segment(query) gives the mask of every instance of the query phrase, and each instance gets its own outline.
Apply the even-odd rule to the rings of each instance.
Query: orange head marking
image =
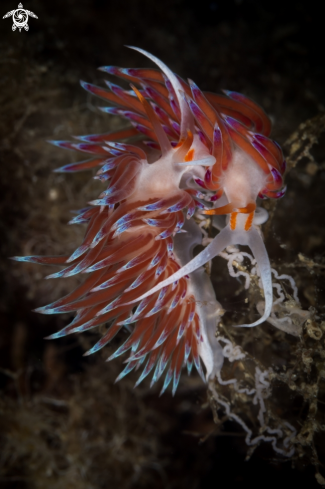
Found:
[[[221,215],[228,214],[232,213],[235,209],[234,205],[231,203],[228,204],[217,208],[202,211],[204,214],[213,215]]]
[[[237,214],[239,213],[235,212],[232,212],[230,216],[230,226],[231,230],[235,230],[236,228],[237,218]]]
[[[251,212],[248,216],[247,221],[246,219],[245,228],[244,226],[245,231],[247,231],[251,228],[254,216],[254,212]]]
[[[193,148],[189,150],[185,156],[185,162],[189,162],[193,160],[194,158],[194,150]]]
[[[246,207],[242,208],[238,208],[237,211],[241,213],[248,214],[249,214],[255,211],[256,207],[256,204],[254,203],[249,203]]]
[[[249,214],[244,227],[245,231],[247,231],[251,228],[253,220],[256,207],[256,203],[250,203],[245,207],[240,208],[236,208],[233,203],[229,203],[229,204],[213,209],[203,211],[204,214],[211,215],[217,215],[230,214],[230,221],[229,223],[232,230],[236,229],[237,221],[237,214]]]
[[[181,139],[175,148],[177,148],[177,151],[176,151],[174,156],[177,161],[182,160],[183,160],[190,151],[193,141],[193,135],[192,131],[188,130],[187,131],[187,135],[186,139]],[[190,161],[194,158],[192,158],[189,160],[185,159],[185,161]],[[194,155],[194,151],[193,149],[193,153]]]

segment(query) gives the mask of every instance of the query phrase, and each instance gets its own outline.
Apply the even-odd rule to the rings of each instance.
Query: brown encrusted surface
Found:
[[[311,2],[297,2],[293,9],[257,1],[201,2],[192,10],[185,1],[143,2],[66,1],[44,2],[30,0],[25,6],[39,17],[29,21],[30,32],[11,32],[11,19],[1,20],[0,48],[1,216],[1,279],[2,291],[0,309],[1,333],[1,427],[0,486],[9,489],[60,488],[200,488],[248,483],[257,488],[266,479],[271,483],[316,486],[315,471],[308,464],[324,463],[324,362],[323,349],[325,332],[320,340],[314,339],[312,325],[308,325],[301,340],[290,338],[267,325],[235,333],[252,356],[276,367],[271,408],[280,417],[294,423],[299,432],[297,456],[293,461],[284,463],[267,448],[259,447],[249,462],[245,463],[246,449],[240,428],[229,423],[216,430],[204,387],[198,377],[183,378],[175,398],[168,393],[159,399],[159,386],[150,391],[148,381],[133,391],[134,374],[114,386],[114,381],[121,368],[120,358],[110,363],[103,362],[114,347],[85,359],[81,354],[96,340],[97,332],[46,343],[42,338],[65,325],[68,317],[35,315],[31,310],[54,300],[70,290],[77,279],[43,280],[53,269],[8,261],[6,257],[14,255],[71,253],[81,241],[83,226],[66,226],[71,210],[80,208],[97,195],[101,186],[90,179],[89,172],[72,175],[54,174],[52,170],[77,158],[73,152],[56,149],[46,143],[46,139],[68,139],[72,135],[102,132],[122,126],[118,118],[105,116],[95,109],[101,102],[88,96],[79,86],[79,79],[101,84],[103,77],[95,68],[107,64],[130,67],[150,65],[142,57],[122,46],[130,43],[153,52],[182,76],[192,78],[202,89],[214,91],[223,88],[241,91],[261,104],[274,120],[274,136],[285,148],[293,168],[287,176],[288,193],[276,206],[267,202],[273,217],[265,231],[272,264],[282,273],[291,273],[297,282],[303,309],[313,308],[313,321],[319,324],[324,317],[324,186],[325,182],[324,149],[324,67],[317,51],[321,28]],[[228,313],[223,322],[240,321],[245,307],[244,294],[234,297],[236,285],[223,273],[223,285],[218,291],[218,297]],[[1,3],[2,15],[16,7],[12,0]]]

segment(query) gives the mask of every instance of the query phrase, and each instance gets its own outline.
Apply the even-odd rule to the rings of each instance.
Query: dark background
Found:
[[[150,51],[183,77],[192,79],[204,90],[218,91],[223,88],[242,92],[262,105],[274,123],[273,137],[282,145],[306,119],[314,117],[325,109],[324,85],[325,81],[323,19],[315,1],[272,2],[249,0],[199,1],[192,6],[184,0],[141,1],[48,1],[28,0],[23,6],[37,15],[38,19],[29,18],[29,32],[11,32],[12,18],[0,20],[0,98],[1,216],[0,231],[2,297],[0,305],[1,389],[2,437],[0,487],[11,489],[40,488],[205,488],[248,484],[253,488],[264,485],[317,487],[311,458],[302,458],[303,462],[278,460],[272,451],[258,451],[246,462],[246,446],[238,428],[226,423],[223,434],[216,433],[205,387],[195,375],[182,381],[175,398],[169,392],[159,399],[159,386],[150,391],[148,382],[133,391],[134,377],[113,385],[121,366],[119,360],[108,364],[104,362],[110,350],[86,359],[81,354],[95,341],[97,332],[47,343],[43,337],[63,327],[68,318],[35,315],[31,310],[54,300],[71,289],[73,281],[44,281],[48,271],[35,265],[13,263],[6,258],[13,255],[70,253],[80,242],[84,230],[66,226],[70,210],[80,208],[97,195],[100,187],[89,181],[89,174],[63,175],[50,173],[53,169],[74,160],[75,155],[46,144],[46,139],[69,139],[72,135],[104,132],[123,125],[117,118],[105,116],[95,108],[100,104],[81,89],[79,79],[101,84],[104,76],[95,69],[106,64],[127,67],[151,66],[142,56],[123,46],[134,45]],[[267,246],[274,263],[295,262],[298,252],[324,265],[324,144],[314,147],[315,165],[304,158],[287,177],[288,193],[278,206]],[[318,268],[295,277],[301,289],[304,308],[315,307],[321,314],[324,283]],[[17,7],[15,1],[1,1],[1,16]]]

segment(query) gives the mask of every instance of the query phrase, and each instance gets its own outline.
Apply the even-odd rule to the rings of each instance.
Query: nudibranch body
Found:
[[[56,338],[72,333],[86,331],[102,324],[109,324],[106,334],[86,354],[93,353],[104,347],[123,327],[131,331],[128,339],[109,359],[131,351],[119,379],[134,369],[143,368],[137,384],[153,371],[152,384],[166,372],[162,392],[172,383],[175,393],[184,364],[190,373],[193,364],[204,379],[200,359],[204,362],[206,379],[219,373],[223,362],[222,349],[215,336],[218,319],[222,312],[209,278],[202,266],[230,244],[250,246],[257,261],[265,294],[265,310],[263,316],[249,327],[256,325],[267,319],[272,307],[272,285],[269,260],[254,216],[257,196],[277,198],[284,194],[282,178],[285,169],[282,152],[278,145],[268,138],[271,126],[268,118],[258,106],[242,95],[232,92],[219,95],[201,92],[192,81],[187,84],[158,59],[141,49],[133,48],[150,58],[161,69],[125,69],[114,67],[100,68],[106,73],[120,77],[131,83],[131,92],[107,81],[109,90],[82,82],[85,89],[109,102],[111,106],[102,108],[103,112],[122,116],[131,122],[133,127],[117,132],[79,137],[80,143],[61,141],[54,142],[57,146],[90,154],[90,159],[62,167],[56,171],[71,172],[100,167],[95,178],[108,183],[108,187],[70,222],[88,224],[84,241],[70,257],[16,257],[21,261],[67,266],[50,278],[85,274],[85,281],[68,295],[37,310],[44,314],[76,312],[73,322],[49,338]],[[207,247],[193,259],[193,247],[201,242],[201,230],[192,218],[197,208],[208,214],[230,215],[227,224]],[[132,143],[117,142],[138,136]]]

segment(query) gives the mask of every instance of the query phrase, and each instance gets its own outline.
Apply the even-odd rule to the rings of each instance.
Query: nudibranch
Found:
[[[203,265],[231,244],[248,245],[256,258],[265,295],[264,315],[249,327],[261,323],[269,316],[272,306],[272,286],[269,259],[254,215],[257,197],[279,198],[284,194],[283,181],[285,165],[280,147],[268,137],[271,129],[270,121],[262,109],[246,97],[235,92],[227,92],[223,95],[203,92],[191,81],[185,82],[156,57],[141,49],[132,48],[148,57],[159,69],[127,69],[109,66],[99,69],[130,83],[131,91],[107,81],[108,90],[82,81],[82,87],[111,104],[100,109],[109,114],[119,115],[131,122],[132,127],[120,131],[79,137],[79,142],[55,141],[56,146],[89,154],[89,159],[59,168],[58,172],[73,172],[100,167],[95,178],[109,186],[70,222],[88,224],[84,240],[71,256],[42,257],[38,256],[16,257],[17,260],[42,264],[65,265],[64,269],[49,276],[51,278],[85,274],[85,281],[65,297],[36,310],[44,314],[77,312],[70,325],[48,338],[58,338],[71,333],[86,331],[103,324],[108,324],[107,332],[86,354],[91,354],[106,346],[123,327],[131,333],[109,360],[129,351],[125,368],[117,379],[143,366],[137,385],[153,370],[152,384],[166,372],[162,392],[172,383],[172,392],[176,390],[183,365],[190,372],[194,364],[203,379],[202,359],[206,378],[212,378],[221,368],[223,360],[222,349],[215,336],[217,322],[222,310]],[[227,224],[207,247],[193,259],[193,248],[202,241],[201,230],[192,218],[197,208],[208,214],[223,214],[228,216]]]

